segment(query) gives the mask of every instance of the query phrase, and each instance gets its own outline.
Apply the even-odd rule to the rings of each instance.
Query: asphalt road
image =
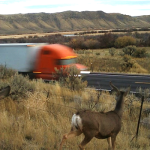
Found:
[[[87,80],[88,82],[88,86],[93,87],[97,89],[111,90],[109,83],[110,81],[116,86],[119,88],[125,88],[131,85],[131,91],[136,92],[137,92],[137,88],[141,87],[143,90],[146,89],[150,89],[150,75],[138,75],[132,74],[134,75],[124,74],[119,74],[103,73],[91,73],[83,77],[83,80]]]

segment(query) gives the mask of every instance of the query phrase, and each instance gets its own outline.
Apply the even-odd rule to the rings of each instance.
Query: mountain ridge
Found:
[[[0,35],[17,34],[33,33],[54,32],[58,32],[75,31],[79,30],[84,31],[91,30],[110,29],[114,29],[118,28],[122,29],[127,28],[146,27],[150,27],[150,15],[140,16],[134,17],[117,13],[106,13],[102,11],[84,11],[80,12],[76,11],[63,11],[65,12],[53,13],[34,13],[24,14],[4,15],[0,15]]]

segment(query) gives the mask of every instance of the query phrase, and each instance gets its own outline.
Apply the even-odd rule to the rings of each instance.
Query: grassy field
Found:
[[[11,93],[14,93],[8,97],[1,100],[0,103],[0,150],[58,150],[59,145],[64,134],[70,131],[72,115],[79,109],[88,109],[100,112],[106,112],[114,109],[116,103],[114,94],[112,95],[106,92],[101,93],[99,97],[97,91],[91,88],[87,88],[75,90],[62,86],[62,83],[57,82],[53,83],[45,83],[41,80],[30,80],[10,71],[8,76],[1,71],[0,72],[0,88],[9,85],[11,86]],[[117,137],[116,144],[116,150],[141,150],[150,149],[150,145],[149,140],[150,136],[149,131],[150,126],[149,115],[145,110],[150,110],[150,105],[146,98],[144,104],[137,142],[135,137],[141,103],[141,99],[129,94],[126,98],[125,102],[124,113],[122,120],[122,128]],[[147,57],[143,58],[132,58],[135,62],[135,64],[131,70],[122,70],[121,65],[123,61],[123,57],[120,55],[121,49],[116,49],[115,55],[113,56],[109,53],[109,49],[89,50],[81,50],[75,51],[79,54],[78,62],[87,65],[91,71],[108,72],[117,72],[150,74],[150,69],[149,48],[147,48]],[[100,140],[93,138],[86,148],[88,150],[96,150],[100,149],[107,150],[107,140]],[[63,150],[77,150],[79,145],[83,138],[83,135],[69,140],[63,145]],[[84,85],[80,81],[79,84]]]
[[[88,50],[78,50],[74,52],[78,53],[78,62],[87,66],[88,66],[89,70],[93,72],[113,72],[124,73],[128,73],[135,74],[133,73],[144,74],[149,74],[150,72],[150,58],[149,60],[150,54],[150,48],[148,47],[142,47],[145,48],[147,52],[146,57],[142,58],[139,58],[131,57],[131,59],[133,62],[133,67],[129,69],[126,69],[122,68],[122,64],[124,63],[124,58],[122,54],[122,49],[114,49],[114,56],[111,55],[109,51],[111,49],[106,49]],[[141,46],[140,49],[142,48]]]
[[[7,79],[0,80],[1,84],[0,85],[11,85],[11,93],[15,93],[15,95],[12,95],[0,101],[0,150],[58,150],[59,145],[62,138],[63,134],[70,131],[71,123],[71,118],[74,113],[79,109],[89,109],[95,111],[101,111],[105,112],[114,109],[116,101],[115,100],[115,94],[111,95],[106,92],[101,93],[98,99],[98,93],[94,89],[88,88],[76,91],[73,91],[68,88],[64,87],[58,82],[52,83],[44,83],[42,80],[32,81],[17,74]],[[138,141],[136,142],[135,138],[131,141],[134,136],[135,136],[139,113],[140,105],[141,104],[140,100],[133,95],[129,94],[125,101],[124,113],[122,121],[122,127],[121,131],[117,137],[116,149],[121,150],[137,150],[137,149],[141,150],[150,149],[149,139],[150,135],[149,132],[149,128],[145,128],[144,125],[149,125],[147,120],[146,124],[141,123],[140,125]],[[107,141],[94,138],[87,146],[87,150],[107,149]],[[77,150],[79,144],[82,140],[84,136],[80,136],[69,140],[63,145],[63,150]],[[144,104],[144,110],[150,108],[150,104],[145,101]],[[143,118],[149,115],[143,111],[141,121],[144,122]]]

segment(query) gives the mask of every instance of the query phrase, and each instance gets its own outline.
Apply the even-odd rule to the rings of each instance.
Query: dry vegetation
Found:
[[[36,36],[39,37],[43,37],[47,36],[60,34],[61,35],[86,35],[90,36],[90,35],[94,36],[99,35],[104,35],[105,33],[109,33],[113,34],[122,35],[126,34],[128,32],[113,32],[112,30],[110,33],[108,29],[108,31],[106,30],[108,32],[104,32],[100,33],[101,32],[98,32],[102,30],[93,30],[88,33],[85,32],[81,30],[79,31],[73,31],[65,32],[61,32],[57,31],[59,32],[55,32],[47,33],[49,32],[45,33],[37,33],[39,32],[35,33],[21,34],[14,34],[10,35],[12,34],[6,35],[0,35],[0,39],[10,39],[15,38],[13,39],[24,38],[28,38]],[[150,31],[138,31],[138,34],[143,34],[148,33],[149,35]],[[136,32],[129,32],[133,34]],[[90,33],[93,32],[95,33]]]
[[[122,51],[122,49],[116,49],[114,48],[108,49],[84,50],[79,50],[75,51],[78,53],[78,62],[84,64],[88,67],[91,72],[113,72],[124,73],[128,73],[135,74],[133,73],[144,74],[150,74],[150,58],[149,60],[150,52],[149,47],[145,47],[146,52],[147,52],[145,57],[141,58],[137,58],[130,56],[124,55]],[[132,66],[130,67],[124,67],[124,65],[125,63],[130,64],[128,63],[132,63]],[[125,57],[129,57],[127,59],[127,61]],[[111,53],[110,50],[114,51]],[[111,54],[113,53],[113,55]]]
[[[83,32],[81,31],[74,31],[72,32],[56,32],[52,33],[54,32],[50,33],[36,33],[30,34],[32,33],[28,34],[20,34],[6,35],[0,35],[0,39],[16,38],[28,38],[32,36],[44,37],[45,36],[54,35],[58,34],[65,35],[72,35],[73,34]]]
[[[72,90],[69,88],[63,86],[59,82],[51,83],[45,83],[41,80],[36,81],[34,80],[30,81],[29,79],[17,74],[14,71],[15,75],[9,74],[9,77],[0,80],[0,86],[4,87],[9,84],[12,88],[11,91],[12,95],[0,101],[0,150],[57,150],[63,134],[69,131],[71,124],[70,124],[72,115],[76,112],[77,109],[91,109],[94,111],[101,111],[105,112],[113,109],[116,103],[115,96],[110,94],[106,92],[101,93],[97,93],[94,89]],[[131,140],[135,136],[137,124],[139,113],[140,103],[140,99],[138,99],[133,95],[128,95],[125,102],[125,106],[123,119],[122,124],[122,129],[117,138],[117,142],[116,149],[121,150],[137,149],[141,150],[150,149],[149,139],[150,135],[149,133],[149,129],[144,127],[141,122],[139,133],[138,141],[136,143],[135,139]],[[107,150],[107,144],[106,140],[99,140],[94,138],[87,146],[87,149],[94,150],[100,149]],[[64,145],[63,150],[76,150],[83,137],[83,136],[68,140]],[[150,107],[149,103],[145,101],[144,106],[144,110]],[[149,115],[143,112],[142,114],[142,118]]]
[[[94,111],[101,111],[105,112],[114,109],[115,103],[115,96],[103,91],[100,95],[93,89],[89,89],[79,85],[80,88],[75,88],[78,90],[71,90],[70,85],[67,87],[58,82],[53,83],[45,83],[41,80],[29,80],[29,79],[17,74],[15,71],[0,67],[0,88],[10,85],[11,87],[11,95],[8,97],[0,101],[0,150],[57,150],[63,134],[69,131],[71,126],[71,116],[79,109],[91,109]],[[149,112],[150,108],[149,102],[145,99],[139,131],[139,136],[137,142],[135,137],[139,114],[141,101],[133,95],[128,95],[125,102],[124,114],[122,122],[122,128],[117,138],[116,150],[141,150],[150,149],[150,145],[149,140],[150,136],[149,132],[150,126]],[[137,58],[131,57],[127,60],[130,62],[134,62],[132,67],[122,71],[122,66],[125,62],[120,54],[123,50],[119,49],[115,49],[115,55],[111,54],[109,49],[89,50],[79,50],[77,51],[79,55],[78,61],[88,66],[91,71],[115,72],[138,73],[146,74],[150,73],[150,69],[149,48],[146,48],[147,52],[147,57],[141,58]],[[94,138],[87,146],[86,150],[95,150],[100,149],[107,150],[107,141]],[[77,150],[79,144],[82,140],[83,136],[68,140],[63,147],[63,150]],[[77,82],[76,87],[79,84],[85,84],[81,82]]]

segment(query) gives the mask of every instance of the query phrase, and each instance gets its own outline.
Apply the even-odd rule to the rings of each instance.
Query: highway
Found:
[[[113,84],[119,88],[125,88],[131,85],[131,91],[133,92],[137,92],[137,88],[141,87],[143,90],[146,89],[150,89],[150,75],[145,75],[129,74],[123,74],[107,73],[90,73],[83,77],[83,80],[87,80],[88,84],[88,86],[96,88],[96,89],[111,90],[110,86],[109,85],[110,80]]]

